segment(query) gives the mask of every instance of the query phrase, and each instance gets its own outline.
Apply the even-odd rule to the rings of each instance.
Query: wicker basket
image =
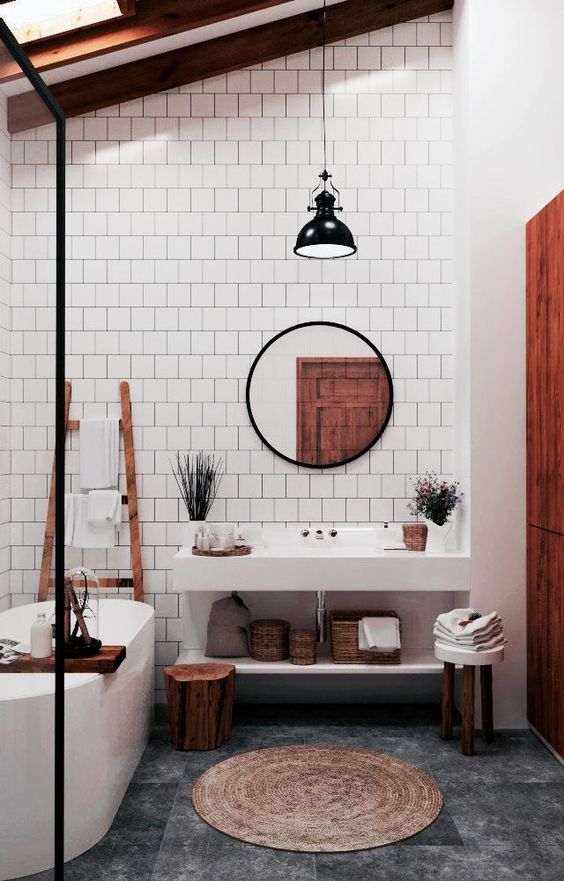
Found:
[[[426,524],[422,523],[409,523],[402,526],[404,543],[407,550],[412,551],[425,551],[426,547],[428,528]]]
[[[250,622],[250,654],[253,659],[264,662],[273,662],[285,660],[289,657],[289,639],[290,623],[284,620],[272,619],[263,619]]]
[[[365,610],[343,611],[331,611],[330,619],[331,653],[333,662],[337,664],[365,664],[396,665],[401,663],[401,649],[385,652],[359,649],[358,622],[365,617],[398,617],[401,637],[401,620],[394,610]]]
[[[315,631],[304,629],[291,630],[289,639],[290,653],[290,663],[297,665],[311,665],[316,663],[317,657],[317,639]]]

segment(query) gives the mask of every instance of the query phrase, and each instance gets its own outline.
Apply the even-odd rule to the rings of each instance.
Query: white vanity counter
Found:
[[[174,589],[183,593],[183,643],[178,663],[195,663],[209,660],[203,649],[210,606],[215,594],[236,590],[244,594],[286,594],[278,600],[273,595],[267,603],[274,617],[290,617],[287,603],[292,603],[291,592],[337,592],[343,604],[343,594],[390,592],[390,604],[397,605],[397,593],[418,593],[407,605],[414,607],[415,621],[421,621],[421,611],[428,606],[442,608],[439,592],[449,595],[445,608],[452,606],[454,593],[470,591],[470,556],[456,551],[437,554],[380,549],[376,547],[381,530],[347,528],[338,530],[334,539],[325,528],[323,539],[316,539],[313,529],[305,539],[298,528],[271,527],[264,530],[264,547],[254,549],[250,555],[234,557],[204,557],[192,555],[191,548],[183,548],[174,556]],[[434,656],[432,645],[432,622],[429,617],[423,633],[414,632],[414,626],[405,626],[408,644],[402,646],[402,663],[398,665],[336,665],[331,662],[327,645],[320,647],[318,663],[310,666],[296,666],[287,661],[266,664],[249,658],[223,659],[234,664],[240,674],[288,674],[302,676],[330,674],[363,674],[391,676],[406,674],[438,674],[443,666]],[[301,608],[308,607],[306,619],[312,626],[314,613],[313,598],[304,598]],[[265,596],[259,606],[264,608]],[[366,604],[374,602],[367,597]]]
[[[310,591],[314,590],[337,591],[466,591],[470,589],[470,556],[456,551],[449,551],[443,554],[377,549],[375,529],[343,529],[332,539],[325,530],[324,539],[318,540],[313,532],[304,540],[298,529],[282,529],[265,533],[265,547],[255,549],[247,556],[210,558],[192,555],[191,548],[182,548],[174,557],[174,589],[189,591]]]

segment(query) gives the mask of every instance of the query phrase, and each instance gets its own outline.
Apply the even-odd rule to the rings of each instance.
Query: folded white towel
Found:
[[[65,544],[79,548],[107,548],[115,546],[116,529],[112,521],[101,524],[89,524],[88,519],[88,494],[73,494],[68,507],[69,515],[68,528],[65,523]]]
[[[88,494],[87,518],[90,525],[103,525],[111,523],[118,528],[121,524],[122,505],[121,502],[121,493],[116,490],[92,490]]]
[[[455,637],[472,635],[486,629],[498,616],[497,610],[469,622],[461,627],[461,622],[468,621],[470,615],[474,614],[474,610],[470,608],[464,608],[462,609],[455,609],[450,612],[441,614],[437,618],[436,623],[441,625],[445,630],[449,632]]]
[[[80,419],[80,488],[85,490],[117,487],[118,477],[119,447],[119,419]]]
[[[399,620],[394,617],[388,617],[380,616],[378,617],[368,617],[362,618],[359,622],[359,649],[364,650],[370,650],[391,651],[400,648],[400,643]]]
[[[487,651],[493,649],[503,646],[508,642],[502,635],[501,638],[495,638],[485,643],[481,643],[474,646],[461,645],[455,640],[442,639],[437,639],[435,644],[447,648],[455,648],[461,651],[470,653]]]
[[[451,639],[455,639],[460,645],[467,644],[471,645],[489,640],[493,636],[502,631],[502,621],[499,617],[493,620],[488,627],[473,634],[465,634],[464,632],[459,635],[454,635],[437,621],[434,626],[433,632],[438,638],[447,637]]]

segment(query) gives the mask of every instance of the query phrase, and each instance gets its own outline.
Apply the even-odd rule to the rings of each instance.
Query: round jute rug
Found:
[[[277,849],[308,852],[341,852],[374,848],[410,837],[432,823],[440,812],[443,803],[440,790],[431,778],[412,765],[397,758],[365,750],[328,746],[286,746],[255,751],[237,755],[213,766],[200,777],[193,788],[192,799],[196,811],[208,824],[234,838]]]

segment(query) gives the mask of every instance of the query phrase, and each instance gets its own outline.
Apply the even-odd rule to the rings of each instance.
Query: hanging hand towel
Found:
[[[80,486],[82,490],[99,489],[117,487],[118,477],[119,445],[119,419],[81,419],[79,432],[80,442]]]
[[[121,524],[122,505],[121,502],[121,493],[116,490],[92,490],[88,494],[87,518],[90,525],[105,525],[110,523],[119,528]]]
[[[72,546],[75,526],[75,516],[74,495],[71,493],[66,493],[64,501],[65,524],[64,533],[64,542],[65,546]]]
[[[74,525],[71,546],[79,548],[109,548],[115,546],[116,530],[112,522],[101,524],[89,524],[88,519],[88,494],[73,494],[73,517]]]
[[[362,618],[359,622],[359,649],[364,650],[369,650],[392,651],[401,648],[399,625],[399,620],[394,617],[381,617],[370,617]]]

